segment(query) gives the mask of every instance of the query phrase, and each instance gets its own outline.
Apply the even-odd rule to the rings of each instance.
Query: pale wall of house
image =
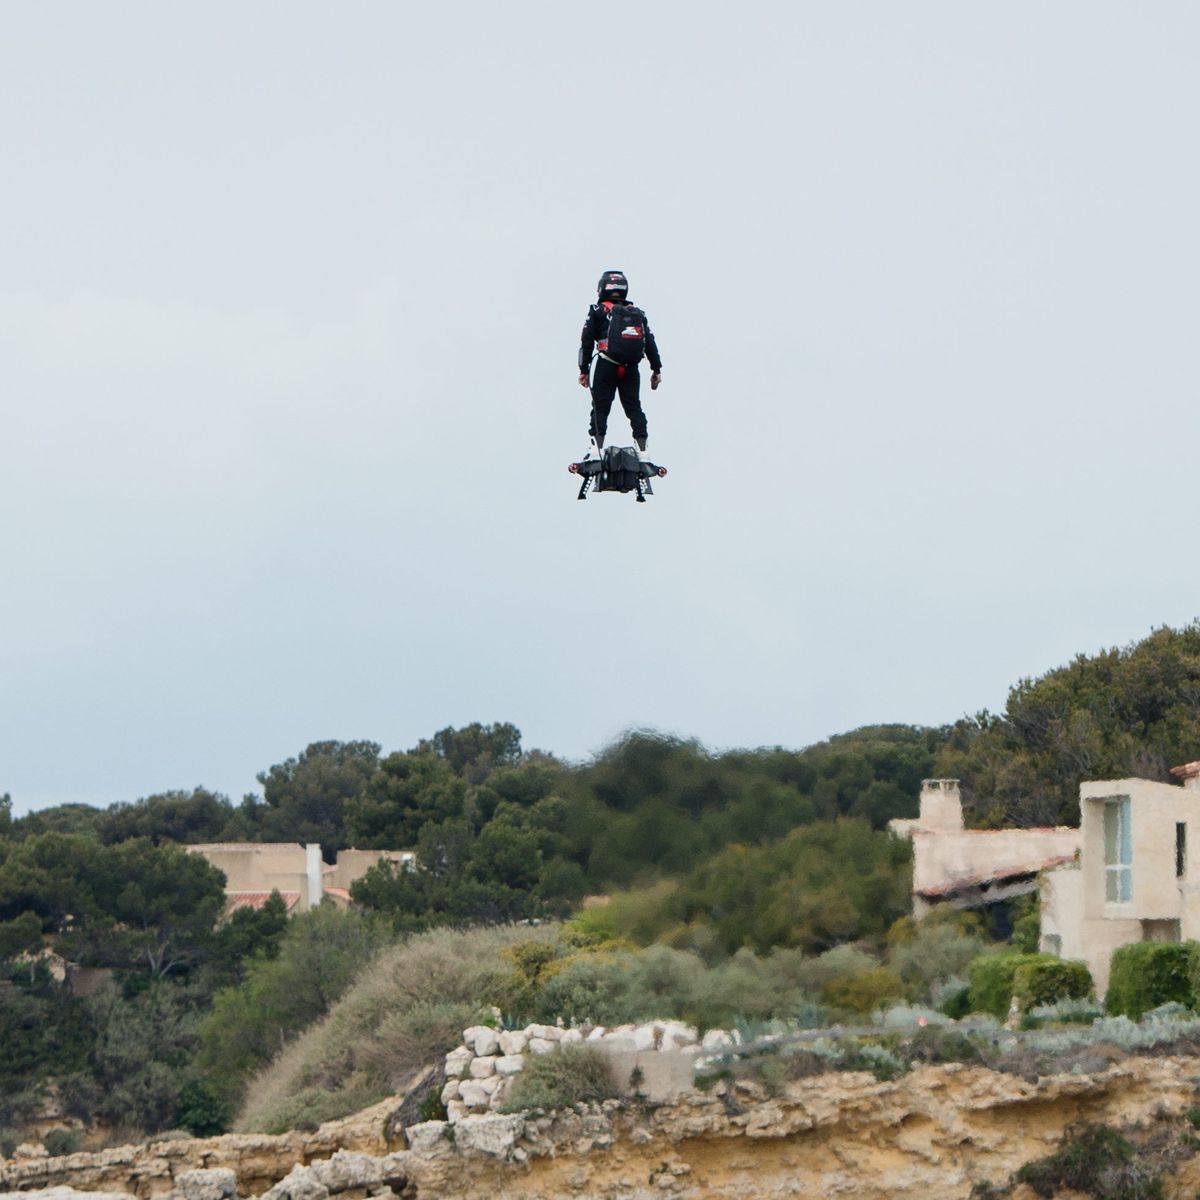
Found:
[[[1098,997],[1103,997],[1107,988],[1111,955],[1116,948],[1129,942],[1141,940],[1142,930],[1140,920],[1113,920],[1086,917],[1085,872],[1080,864],[1070,864],[1044,872],[1040,878],[1041,928],[1040,950],[1059,954],[1064,959],[1083,961],[1090,971]]]
[[[278,891],[300,893],[302,907],[307,907],[306,862],[305,847],[300,844],[263,844],[195,845],[186,849],[200,854],[226,875],[226,892]]]
[[[914,854],[914,891],[930,890],[958,880],[1024,866],[1035,866],[1052,858],[1075,854],[1080,845],[1080,830],[1071,828],[1033,829],[935,831],[917,828],[912,831]]]
[[[365,875],[380,859],[385,859],[402,867],[411,867],[415,860],[415,855],[410,851],[374,850],[363,850],[351,848],[339,851],[336,862],[331,870],[327,871],[325,878],[325,885],[349,890],[353,882]]]
[[[200,854],[226,875],[226,892],[290,892],[300,895],[298,910],[305,911],[321,900],[325,887],[348,888],[382,858],[404,865],[411,864],[415,856],[409,851],[345,849],[339,852],[336,863],[328,868],[321,861],[319,847],[288,843],[231,843],[187,846],[188,850]]]

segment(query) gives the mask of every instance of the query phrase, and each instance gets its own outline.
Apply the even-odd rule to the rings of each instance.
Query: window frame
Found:
[[[1132,832],[1131,805],[1129,796],[1118,796],[1104,800],[1103,824],[1105,857],[1105,903],[1110,904],[1123,904],[1132,902]]]

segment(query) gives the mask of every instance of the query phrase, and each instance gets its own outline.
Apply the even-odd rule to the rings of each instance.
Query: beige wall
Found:
[[[415,854],[411,851],[365,850],[351,848],[339,851],[336,862],[331,870],[326,871],[325,886],[349,889],[353,882],[365,875],[380,859],[386,859],[403,867],[412,867],[415,863]]]
[[[1022,867],[1034,868],[1055,857],[1075,854],[1080,845],[1080,830],[1066,827],[1046,829],[964,830],[957,780],[925,780],[922,786],[919,818],[891,821],[890,826],[896,835],[910,837],[913,844],[914,893],[934,890],[956,882]],[[928,907],[918,897],[914,897],[915,911]]]
[[[1097,996],[1102,998],[1107,987],[1111,954],[1119,946],[1142,939],[1142,926],[1139,920],[1090,918],[1086,915],[1085,894],[1085,873],[1081,862],[1046,871],[1040,880],[1041,924],[1041,950],[1059,954],[1062,958],[1082,961],[1087,965],[1095,984]]]
[[[309,908],[306,878],[306,848],[298,843],[229,843],[187,846],[188,850],[200,854],[226,875],[226,892],[280,891],[297,893],[301,896],[300,909]]]
[[[320,901],[327,887],[347,889],[382,858],[409,866],[416,856],[409,851],[367,850],[347,849],[340,852],[334,865],[326,867],[320,860],[319,847],[290,843],[227,843],[186,846],[189,851],[199,853],[226,875],[226,892],[291,892],[301,896],[296,911],[305,911]],[[309,857],[315,859],[315,871],[309,872]]]

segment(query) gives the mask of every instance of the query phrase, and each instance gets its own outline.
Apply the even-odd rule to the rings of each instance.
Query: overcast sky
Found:
[[[89,3],[3,3],[0,43],[0,784],[18,812],[68,800],[102,804],[202,784],[240,799],[260,772],[317,740],[369,738],[399,750],[447,725],[512,720],[529,746],[582,760],[635,724],[699,738],[711,747],[808,744],[869,722],[941,723],[1002,703],[1017,678],[1197,617],[1197,423],[1199,7],[1193,3],[1018,2],[546,3]],[[646,393],[652,457],[671,469],[647,504],[608,494],[578,504],[566,465],[586,448],[587,396],[574,379],[579,330],[601,270],[623,268],[656,333],[665,364],[661,389]],[[630,440],[618,407],[610,441]]]

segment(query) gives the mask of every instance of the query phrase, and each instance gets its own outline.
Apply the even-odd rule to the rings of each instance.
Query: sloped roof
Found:
[[[242,908],[262,909],[274,891],[239,891],[226,893],[226,899],[227,911],[232,911]],[[286,911],[290,912],[299,902],[301,893],[290,891],[281,891],[280,895],[284,902]]]
[[[968,876],[963,876],[931,888],[917,890],[916,894],[926,899],[949,896],[964,890],[1007,881],[1029,875],[1034,875],[1044,870],[1074,862],[1075,854],[1055,856],[1035,863],[998,868]]]

